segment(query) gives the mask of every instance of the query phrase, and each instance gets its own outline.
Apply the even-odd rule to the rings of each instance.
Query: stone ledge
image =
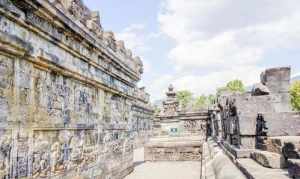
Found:
[[[299,179],[300,177],[300,159],[289,159],[288,162],[288,171],[290,176],[294,178]]]
[[[253,153],[253,150],[251,149],[240,149],[227,143],[228,142],[224,142],[222,143],[223,145],[225,150],[227,150],[235,159],[242,158],[250,158],[251,154],[252,151]]]
[[[276,153],[265,151],[261,151],[257,150],[251,153],[251,158],[253,159],[260,164],[265,167],[272,168],[276,169],[285,168],[286,164],[284,157],[281,155]]]
[[[252,159],[246,158],[236,159],[236,164],[241,171],[246,175],[248,179],[267,179],[265,178],[272,179],[289,179],[288,173],[287,170],[281,169],[273,169],[264,167],[259,164]]]
[[[208,141],[207,142],[203,144],[203,154],[204,164],[203,169],[204,173],[203,174],[204,178],[211,179],[244,179],[246,178],[233,162],[224,152],[217,143],[212,140],[213,139],[208,139]]]

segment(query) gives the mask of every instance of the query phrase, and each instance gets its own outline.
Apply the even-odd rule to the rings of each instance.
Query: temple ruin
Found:
[[[261,73],[261,79],[260,83],[254,85],[252,91],[244,93],[224,93],[220,95],[214,108],[210,111],[211,117],[210,125],[212,130],[212,136],[215,140],[232,159],[248,178],[290,178],[299,178],[300,168],[300,113],[292,111],[290,106],[288,89],[289,89],[291,69],[287,67],[276,68],[268,69]]]
[[[209,118],[208,111],[197,110],[187,111],[179,108],[179,103],[176,96],[176,93],[173,86],[170,85],[166,94],[166,99],[163,103],[163,108],[161,112],[156,116],[153,122],[153,136],[150,141],[146,144],[145,149],[145,160],[152,161],[194,161],[192,160],[200,161],[202,152],[202,145],[206,139],[206,135],[207,131],[206,128],[207,122]]]
[[[0,169],[0,178],[72,178],[79,176],[90,178],[122,178],[133,170],[133,149],[144,142],[148,136],[153,110],[149,103],[149,95],[144,89],[136,86],[143,72],[143,65],[140,57],[134,57],[131,51],[124,46],[124,42],[116,40],[113,33],[104,31],[101,25],[99,13],[90,11],[80,0],[61,0],[57,1],[37,0],[24,0],[20,1],[0,0],[0,7]]]
[[[193,161],[200,166],[197,170],[201,179],[237,179],[252,178],[259,179],[268,178],[273,179],[300,178],[300,113],[292,110],[290,106],[289,91],[291,71],[290,67],[271,68],[262,72],[260,82],[254,85],[252,91],[241,93],[236,93],[225,91],[218,96],[215,104],[206,109],[189,110],[181,108],[176,96],[176,91],[171,84],[168,88],[161,112],[155,115],[146,88],[137,85],[143,75],[143,62],[125,47],[125,43],[116,39],[113,32],[104,30],[101,24],[99,12],[94,12],[87,8],[81,0],[0,0],[0,178],[8,179],[15,178],[62,178],[121,179],[135,171],[134,153],[135,149],[144,148],[144,163],[158,164],[162,162],[172,162]]]

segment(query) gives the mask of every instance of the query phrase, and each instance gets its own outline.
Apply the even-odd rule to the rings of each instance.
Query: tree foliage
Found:
[[[242,81],[240,80],[235,80],[228,82],[226,86],[226,87],[229,91],[236,92],[245,92],[245,87]]]
[[[247,91],[245,89],[245,87],[242,81],[240,80],[231,80],[233,81],[229,81],[226,85],[226,86],[218,88],[217,91],[217,96],[218,96],[224,92],[226,91],[233,92],[243,92]]]
[[[207,101],[209,105],[213,105],[215,103],[216,99],[215,95],[210,94],[207,98]]]
[[[206,107],[208,103],[207,104],[207,100],[208,98],[204,95],[200,95],[202,96],[198,96],[195,100],[194,104],[194,108],[201,108]]]
[[[191,92],[187,90],[181,90],[183,91],[178,91],[176,95],[177,98],[181,106],[182,105],[184,107],[185,107],[192,101],[193,97],[193,96],[192,92]]]
[[[296,81],[291,85],[290,90],[291,104],[294,110],[299,111],[300,111],[300,81]]]

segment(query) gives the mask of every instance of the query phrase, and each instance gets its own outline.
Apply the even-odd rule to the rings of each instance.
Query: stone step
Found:
[[[284,158],[281,154],[265,151],[256,150],[251,153],[251,158],[253,159],[260,164],[265,167],[277,169],[284,168],[286,167],[286,163]]]
[[[287,158],[299,158],[296,156],[300,155],[298,153],[300,150],[300,136],[281,136],[277,137],[269,137],[267,141],[266,142],[268,151],[277,153],[282,154]]]
[[[300,179],[300,159],[289,159],[288,162],[288,171],[290,176],[297,179]]]
[[[288,176],[288,171],[284,169],[276,169],[268,168],[264,167],[253,160],[254,159],[248,158],[239,158],[241,159],[237,159],[236,162],[237,165],[243,172],[247,177],[247,178],[254,179],[290,179],[289,174]]]

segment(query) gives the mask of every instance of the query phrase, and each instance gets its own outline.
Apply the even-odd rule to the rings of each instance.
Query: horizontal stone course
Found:
[[[253,159],[260,164],[265,167],[277,169],[284,168],[286,167],[286,163],[285,158],[281,155],[277,153],[274,153],[266,151],[261,151],[257,150],[251,153],[251,158]]]

